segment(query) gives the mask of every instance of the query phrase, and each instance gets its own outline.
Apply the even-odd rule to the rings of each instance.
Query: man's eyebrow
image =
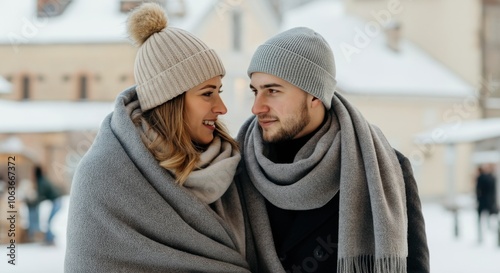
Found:
[[[264,89],[274,87],[283,87],[282,85],[275,83],[271,83],[269,84],[265,84],[260,86],[261,89]],[[255,88],[254,86],[250,84],[250,88],[252,89],[256,89]]]

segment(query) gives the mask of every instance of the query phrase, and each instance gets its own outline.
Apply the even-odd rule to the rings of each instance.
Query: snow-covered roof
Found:
[[[34,162],[36,162],[37,157],[35,153],[31,150],[27,148],[24,144],[19,138],[15,136],[12,136],[3,141],[0,141],[0,154],[4,154],[11,155],[15,154],[17,158],[17,156],[21,155]]]
[[[29,101],[25,102],[0,100],[0,133],[23,133],[46,132],[76,131],[87,130],[97,130],[105,116],[113,111],[113,103],[105,102],[65,102],[43,101]]]
[[[472,155],[471,161],[475,164],[495,163],[500,162],[500,153],[499,149],[494,151],[482,151],[474,152]]]
[[[0,77],[0,93],[10,93],[12,90],[12,85],[6,80],[2,77]]]
[[[473,142],[494,138],[500,138],[500,118],[491,118],[489,119],[485,119],[465,121],[458,121],[444,124],[430,130],[417,134],[414,139],[416,143],[427,144],[447,144]]]
[[[0,11],[0,44],[22,44],[67,43],[102,43],[127,42],[126,23],[127,14],[120,12],[120,0],[72,0],[64,12],[59,16],[48,18],[36,18],[36,0],[17,0],[15,1],[4,1],[3,7]],[[201,1],[193,0],[186,0],[186,16],[169,18],[169,25],[193,31],[199,21],[208,10],[215,7],[214,0]]]
[[[332,47],[335,57],[338,86],[341,91],[351,94],[367,94],[409,96],[452,97],[465,97],[473,94],[474,88],[424,51],[409,41],[401,38],[400,52],[393,51],[386,45],[383,27],[375,20],[366,22],[345,13],[342,1],[332,0],[324,0],[310,3],[284,13],[283,30],[299,26],[310,27],[323,36]],[[365,44],[361,43],[363,34],[366,36]],[[376,32],[377,24],[380,31]],[[356,51],[360,53],[348,53]]]

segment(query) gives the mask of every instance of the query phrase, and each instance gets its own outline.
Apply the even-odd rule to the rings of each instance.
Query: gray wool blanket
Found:
[[[345,273],[403,273],[407,270],[406,258],[408,254],[406,202],[404,179],[396,154],[380,130],[366,121],[359,111],[339,94],[335,93],[326,122],[298,152],[291,164],[275,164],[266,157],[267,152],[256,117],[252,118],[245,123],[238,134],[238,140],[242,149],[242,170],[238,176],[242,191],[248,219],[248,244],[253,241],[256,251],[249,254],[248,259],[262,271],[275,273],[284,272],[276,253],[265,203],[265,199],[277,207],[288,210],[308,210],[321,207],[339,193],[339,241],[337,269],[332,268],[332,272]]]
[[[176,185],[170,173],[161,167],[149,151],[145,148],[125,106],[135,98],[135,88],[124,91],[117,99],[114,112],[106,117],[91,148],[82,159],[75,173],[70,195],[70,200],[65,263],[65,272],[240,272],[251,272],[244,256],[244,247],[238,238],[244,230],[240,202],[236,186],[232,183],[219,200],[209,206],[186,188]]]

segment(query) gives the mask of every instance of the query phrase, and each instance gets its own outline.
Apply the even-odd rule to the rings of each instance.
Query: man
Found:
[[[294,28],[274,36],[256,50],[248,70],[255,99],[252,109],[254,116],[243,125],[238,135],[243,157],[239,174],[239,185],[242,190],[247,222],[248,246],[247,257],[257,272],[378,272],[382,273],[405,272],[429,272],[429,261],[425,230],[417,188],[408,159],[391,147],[380,130],[366,121],[356,108],[334,91],[336,83],[334,57],[329,45],[319,34],[308,28]]]
[[[489,227],[490,215],[497,214],[496,195],[496,180],[493,174],[493,169],[491,165],[486,165],[478,168],[479,174],[477,178],[476,185],[476,197],[477,201],[478,223],[478,242],[481,243],[483,238],[482,233],[482,226],[481,222],[483,212],[487,213],[486,219]]]

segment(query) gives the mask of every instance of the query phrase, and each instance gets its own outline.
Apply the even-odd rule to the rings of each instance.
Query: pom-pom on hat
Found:
[[[330,109],[333,96],[336,84],[336,73],[334,57],[333,53],[329,45],[321,35],[313,30],[305,27],[296,27],[283,32],[272,37],[263,44],[259,46],[253,56],[247,72],[250,77],[253,72],[260,72],[273,75],[286,81],[294,85],[320,99],[326,108]]]
[[[141,110],[146,111],[162,104],[170,100],[205,81],[217,76],[225,76],[225,69],[217,54],[198,38],[187,31],[172,27],[168,27],[168,21],[164,9],[156,3],[144,3],[130,13],[127,22],[129,36],[139,48],[135,59],[134,72],[137,92]]]

